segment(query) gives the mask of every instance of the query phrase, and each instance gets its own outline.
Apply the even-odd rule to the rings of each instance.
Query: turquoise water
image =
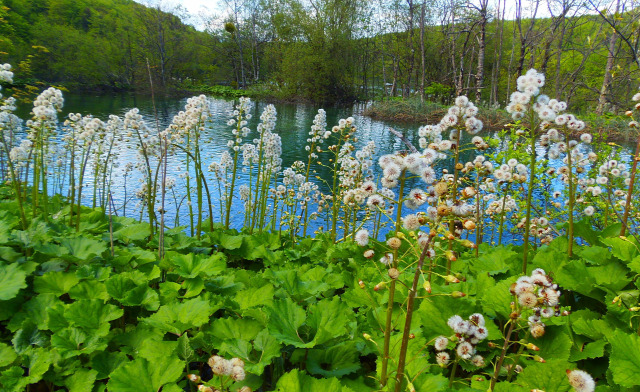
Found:
[[[376,145],[376,163],[378,156],[407,148],[399,139],[389,132],[390,127],[404,134],[417,145],[419,124],[396,123],[373,120],[361,115],[367,104],[357,104],[350,107],[326,107],[328,130],[341,119],[351,116],[355,118],[357,149],[373,139]],[[82,94],[65,94],[65,106],[59,118],[64,119],[68,113],[91,114],[106,121],[109,114],[122,116],[132,108],[138,107],[150,129],[155,130],[156,124],[153,102],[149,96],[126,94],[100,95]],[[307,154],[304,148],[315,115],[320,107],[308,104],[275,104],[278,116],[275,132],[281,135],[283,168],[290,167],[296,160],[307,162]],[[141,208],[135,206],[139,201],[133,196],[140,185],[142,177],[136,170],[126,178],[121,174],[127,163],[137,163],[138,157],[135,147],[121,143],[118,147],[117,166],[113,173],[111,189],[115,206],[118,213],[140,218]],[[226,125],[234,105],[234,100],[210,97],[211,120],[203,134],[204,146],[202,154],[207,166],[212,162],[218,162],[222,153],[228,150],[227,144],[233,127]],[[169,158],[168,175],[176,179],[177,185],[168,198],[167,221],[187,225],[188,219],[185,199],[184,156],[179,153]],[[159,128],[163,129],[169,124],[176,113],[184,108],[187,98],[155,97]],[[260,115],[267,103],[255,102],[252,108],[252,118],[247,125],[253,132],[245,141],[254,139]],[[233,226],[241,227],[244,217],[244,209],[239,199],[234,199]],[[91,203],[93,178],[89,172],[86,177],[84,194],[87,204]],[[218,193],[213,191],[214,221],[220,221]],[[474,149],[461,152],[461,162],[471,161],[478,154]],[[17,113],[23,119],[28,118],[30,107],[21,107]],[[217,188],[213,174],[205,172],[212,188]],[[236,187],[247,182],[247,174],[241,173]],[[441,161],[438,168],[452,168],[453,162]],[[489,159],[499,151],[499,147],[484,152]],[[318,168],[319,176],[329,179],[330,175],[328,171]],[[66,193],[65,184],[59,184],[57,190]],[[183,206],[177,214],[174,201]],[[563,186],[557,182],[551,184],[555,190]],[[559,167],[561,162],[550,162],[551,166]],[[320,181],[321,191],[329,190]],[[544,148],[539,151],[544,155]]]

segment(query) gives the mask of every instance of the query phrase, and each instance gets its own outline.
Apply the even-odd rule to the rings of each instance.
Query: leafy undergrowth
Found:
[[[113,249],[110,241],[109,217],[99,210],[84,209],[79,235],[66,224],[69,209],[56,197],[51,204],[60,210],[47,221],[35,217],[27,230],[20,230],[14,202],[1,187],[4,197],[0,205],[0,386],[3,391],[41,390],[170,392],[197,390],[186,376],[194,373],[213,386],[234,392],[246,386],[257,391],[357,392],[379,390],[381,355],[388,295],[377,261],[363,257],[362,249],[351,242],[334,244],[324,237],[302,238],[293,246],[277,233],[248,234],[219,228],[198,239],[187,236],[181,228],[166,231],[166,256],[158,259],[157,238],[148,242],[148,224],[113,216]],[[629,390],[640,387],[640,343],[637,312],[629,311],[638,305],[637,275],[640,271],[640,254],[636,240],[616,237],[616,227],[597,233],[582,225],[582,237],[591,243],[578,248],[576,259],[567,259],[566,239],[560,238],[536,252],[531,268],[544,268],[562,290],[561,310],[572,310],[568,316],[548,318],[545,334],[526,346],[515,344],[509,349],[495,391],[530,391],[564,392],[571,389],[564,371],[579,368],[592,373],[601,392]],[[483,247],[476,258],[472,252],[462,254],[452,266],[461,282],[446,285],[443,278],[434,279],[430,295],[421,287],[408,350],[405,384],[419,391],[487,391],[504,340],[503,335],[512,310],[509,288],[521,271],[518,246]],[[456,314],[467,316],[477,311],[487,318],[488,337],[476,346],[484,355],[484,367],[465,362],[453,369],[436,365],[433,338],[452,335],[446,320]],[[404,305],[413,274],[400,271],[395,294],[389,368],[394,370],[404,326]],[[246,374],[241,381],[213,375],[207,361],[212,355],[243,360]],[[526,339],[524,328],[511,342]]]

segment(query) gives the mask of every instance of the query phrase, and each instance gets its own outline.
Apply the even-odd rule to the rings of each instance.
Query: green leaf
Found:
[[[72,287],[69,291],[69,296],[73,299],[80,300],[99,299],[103,301],[106,301],[110,299],[110,297],[107,291],[105,284],[92,279],[92,280],[81,281],[80,283]]]
[[[19,354],[23,354],[30,346],[44,346],[47,344],[48,340],[45,334],[38,330],[37,326],[32,321],[28,320],[23,323],[23,327],[16,332],[12,341],[15,351]]]
[[[167,252],[167,262],[172,263],[176,267],[174,272],[185,278],[190,279],[200,276],[207,277],[219,274],[225,270],[226,266],[226,256],[222,253],[216,253],[210,256],[199,254],[190,253],[185,255],[174,252]]]
[[[562,360],[551,359],[544,363],[534,363],[527,365],[523,371],[517,378],[517,383],[525,387],[529,390],[538,389],[548,392],[567,392],[571,390],[566,373],[566,369],[568,369],[572,366],[567,362]]]
[[[490,275],[494,275],[508,271],[514,259],[518,257],[517,253],[510,249],[505,247],[495,247],[488,253],[482,255],[473,261],[471,269],[475,272],[487,273]]]
[[[112,276],[106,282],[106,289],[110,296],[125,306],[142,306],[148,310],[156,310],[160,305],[159,297],[157,292],[148,286],[149,279],[144,273],[137,271],[127,272]]]
[[[120,366],[120,364],[127,361],[127,357],[125,353],[121,352],[114,352],[102,351],[92,357],[91,362],[91,368],[97,371],[96,379],[104,379],[108,377],[114,370]]]
[[[259,322],[246,318],[241,319],[229,318],[218,318],[211,323],[211,334],[222,341],[229,339],[235,339],[250,340],[254,339],[263,328]]]
[[[591,264],[595,264],[597,265],[609,259],[612,253],[606,248],[598,246],[589,246],[585,247],[579,248],[579,255],[586,261]]]
[[[508,318],[511,311],[510,304],[513,298],[510,292],[510,287],[517,279],[517,277],[511,277],[497,283],[492,287],[486,290],[483,295],[480,302],[485,313],[487,315],[491,317],[501,316],[503,318]]]
[[[122,242],[128,244],[133,241],[140,241],[144,240],[149,237],[150,229],[149,224],[145,223],[138,223],[134,224],[128,224],[121,228],[113,232],[114,239]]]
[[[48,272],[40,277],[36,277],[34,280],[34,287],[35,291],[42,294],[47,293],[51,293],[59,296],[68,292],[74,286],[78,284],[79,280],[75,274],[70,272]]]
[[[347,387],[342,386],[336,378],[331,378],[317,379],[303,373],[296,369],[295,369],[280,378],[276,386],[275,392],[353,392],[353,390]]]
[[[543,337],[534,341],[534,343],[538,346],[540,350],[538,354],[543,358],[556,359],[566,361],[568,360],[572,343],[571,339],[568,334],[563,331],[561,327],[548,326]]]
[[[123,316],[123,310],[112,304],[104,304],[101,300],[95,299],[93,300],[80,300],[73,303],[69,306],[65,313],[65,318],[77,326],[84,329],[95,331],[99,329],[104,329],[109,330],[109,326],[108,322]]]
[[[10,365],[17,357],[17,355],[14,349],[4,343],[0,342],[0,367],[4,367]]]
[[[253,307],[259,306],[270,305],[273,301],[273,299],[275,292],[273,285],[268,284],[259,288],[249,288],[238,292],[235,297],[235,300],[238,304],[240,309],[243,310]]]
[[[294,303],[290,298],[286,298],[274,302],[269,312],[269,323],[268,328],[272,335],[285,344],[291,344],[297,347],[308,347],[307,343],[302,340],[298,334],[298,330],[304,323],[306,319],[306,314],[303,308]]]
[[[640,256],[636,256],[628,265],[629,268],[634,272],[640,274]]]
[[[107,249],[107,244],[103,241],[82,237],[77,237],[75,238],[66,238],[60,241],[60,244],[68,249],[71,256],[78,261],[88,261],[101,254]]]
[[[170,357],[160,357],[156,362],[152,363],[143,358],[138,358],[131,362],[123,364],[111,374],[110,379],[107,385],[109,392],[157,392],[166,384],[176,382],[183,374],[185,363],[175,356]]]
[[[615,331],[607,336],[612,348],[610,359],[610,369],[612,372],[615,383],[621,385],[622,387],[629,388],[640,385],[640,372],[637,371],[640,369],[640,337],[636,335],[632,335],[619,331]]]
[[[416,388],[416,391],[431,391],[435,392],[445,390],[448,386],[448,379],[443,376],[439,374],[425,374],[419,376],[414,383],[414,387]]]
[[[325,377],[340,377],[357,371],[360,367],[360,363],[359,352],[353,341],[345,342],[327,349],[313,349],[308,352],[306,364],[309,373],[321,375]]]
[[[193,355],[194,355],[194,351],[190,345],[189,338],[187,334],[182,334],[178,339],[178,344],[177,351],[179,358],[183,360],[188,362]]]
[[[599,358],[604,356],[604,348],[608,343],[604,340],[596,340],[598,341],[588,343],[580,350],[575,349],[571,351],[570,361],[575,362],[586,359],[591,358]]]
[[[20,289],[27,288],[26,279],[26,273],[21,269],[19,264],[13,263],[8,265],[0,264],[0,300],[8,300],[16,297]]]
[[[335,296],[332,300],[326,299],[322,300],[315,304],[309,306],[307,320],[305,324],[312,329],[313,339],[313,344],[318,345],[323,344],[331,340],[339,337],[347,333],[346,325],[349,320],[350,309],[341,301],[339,297]]]
[[[468,297],[458,298],[454,298],[450,296],[432,296],[424,299],[421,303],[417,315],[421,321],[425,338],[431,339],[441,335],[449,336],[453,332],[447,324],[448,319],[452,316],[457,314],[463,317],[467,316],[473,313],[475,309],[473,302]]]
[[[638,244],[631,238],[624,239],[620,238],[606,238],[601,240],[604,244],[609,246],[613,254],[621,260],[628,263],[640,253],[638,250]]]
[[[91,391],[92,389],[98,373],[96,370],[84,369],[77,369],[74,374],[69,377],[65,380],[65,385],[69,390],[69,392],[82,392]]]
[[[179,303],[173,303],[161,306],[157,312],[149,317],[141,320],[144,323],[146,323],[165,332],[170,332],[180,336],[185,331],[192,328],[201,326],[209,321],[209,317],[216,309],[209,304],[209,302],[200,298],[195,298]]]

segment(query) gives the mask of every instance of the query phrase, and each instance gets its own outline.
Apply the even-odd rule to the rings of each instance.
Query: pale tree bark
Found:
[[[498,90],[500,74],[500,67],[502,63],[503,41],[504,24],[505,12],[506,8],[505,4],[498,0],[497,17],[497,21],[500,26],[497,32],[498,36],[497,41],[498,39],[497,54],[497,61],[494,65],[492,69],[491,88],[491,93],[490,102],[494,104],[498,102],[499,98],[498,94]],[[502,5],[502,14],[500,13],[501,9]],[[494,57],[495,59],[495,52]]]
[[[533,31],[540,2],[540,0],[536,0],[532,14],[528,19],[530,18],[530,22],[526,32],[523,32],[522,23],[523,19],[522,12],[522,0],[517,0],[516,13],[516,22],[520,39],[520,55],[516,75],[518,76],[523,73],[525,58],[530,44],[532,40]]]
[[[604,111],[607,101],[607,95],[612,79],[612,70],[614,65],[615,55],[615,51],[618,35],[614,29],[612,29],[610,39],[609,37],[608,50],[607,63],[606,63],[602,87],[601,86],[598,102],[596,109],[596,114],[601,116]],[[615,25],[616,16],[619,12],[620,0],[617,0],[616,4],[616,8],[613,20]]]
[[[476,8],[479,14],[479,19],[480,33],[478,39],[478,50],[477,69],[475,77],[476,79],[476,102],[480,102],[481,100],[484,78],[484,66],[486,42],[486,27],[488,19],[487,13],[488,11],[488,0],[480,0],[479,6]]]
[[[408,10],[408,39],[409,51],[407,79],[407,83],[405,87],[403,96],[407,97],[410,95],[412,78],[414,67],[414,57],[415,52],[414,45],[414,28],[413,17],[414,11],[413,0],[407,0]]]
[[[424,102],[425,80],[425,47],[424,43],[425,21],[425,6],[426,0],[424,0],[421,6],[420,29],[420,38],[421,60],[421,73],[420,90],[420,94],[421,102]]]

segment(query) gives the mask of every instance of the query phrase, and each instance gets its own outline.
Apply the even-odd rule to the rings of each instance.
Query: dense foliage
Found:
[[[14,64],[21,73],[17,83],[29,82],[30,78],[77,87],[149,88],[147,58],[157,88],[199,84],[223,84],[242,89],[258,85],[265,94],[282,100],[302,99],[320,102],[344,102],[356,99],[416,96],[447,104],[457,95],[466,94],[490,105],[505,105],[517,77],[528,68],[537,68],[549,76],[550,95],[564,99],[579,111],[596,110],[598,114],[624,111],[637,86],[637,28],[638,11],[632,5],[618,9],[607,2],[611,9],[600,8],[608,23],[586,4],[575,2],[560,2],[528,8],[525,1],[510,7],[509,2],[481,0],[476,2],[443,1],[439,2],[386,0],[371,2],[363,0],[233,0],[221,15],[192,15],[189,20],[206,29],[202,32],[184,24],[178,16],[187,19],[186,10],[157,5],[146,7],[130,0],[71,1],[65,0],[1,0],[0,5],[0,60]],[[550,17],[539,18],[542,11]]]

